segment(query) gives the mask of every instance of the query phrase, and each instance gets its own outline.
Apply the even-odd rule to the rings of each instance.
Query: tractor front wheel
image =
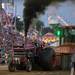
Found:
[[[26,67],[26,69],[29,73],[32,69],[32,64],[27,64]]]
[[[8,69],[10,72],[14,72],[15,70],[15,65],[11,63],[11,64],[8,65]]]

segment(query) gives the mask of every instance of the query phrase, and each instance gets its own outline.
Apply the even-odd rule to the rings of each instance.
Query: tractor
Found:
[[[12,72],[16,70],[26,69],[27,71],[31,71],[32,69],[31,59],[30,61],[31,57],[31,52],[27,51],[26,52],[23,46],[13,46],[13,50],[12,54],[11,59],[8,66],[9,71]]]
[[[34,65],[36,64],[43,69],[48,70],[50,70],[51,69],[53,64],[52,61],[54,61],[54,57],[55,53],[53,49],[49,47],[45,47],[42,43],[38,42],[36,42],[32,43],[34,42],[29,43],[31,42],[26,42],[25,45],[21,46],[13,46],[13,49],[11,53],[13,53],[11,55],[11,59],[8,66],[9,71],[14,72],[16,70],[24,70],[24,69],[29,72],[33,69]]]

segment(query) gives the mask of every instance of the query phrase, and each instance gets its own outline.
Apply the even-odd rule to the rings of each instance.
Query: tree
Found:
[[[43,29],[44,25],[44,23],[42,21],[38,20],[36,24],[36,28],[39,32],[40,31]]]
[[[42,31],[44,27],[44,23],[41,21],[37,19],[34,19],[32,23],[34,29],[35,28],[39,33],[39,35],[43,35]]]
[[[49,27],[44,27],[42,30],[43,35],[49,32],[52,32],[53,34],[53,30]]]
[[[44,27],[44,23],[41,21],[37,19],[34,19],[32,23],[34,29],[35,27],[37,31],[42,32],[42,30]]]
[[[21,19],[17,17],[14,17],[13,20],[13,24],[16,23],[16,27],[17,31],[21,32],[22,31],[24,30],[24,26],[23,21],[19,20]]]

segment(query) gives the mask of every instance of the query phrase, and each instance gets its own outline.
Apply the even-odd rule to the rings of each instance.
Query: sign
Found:
[[[51,33],[46,33],[48,34],[45,34],[42,38],[45,43],[54,42],[58,41],[58,38]]]

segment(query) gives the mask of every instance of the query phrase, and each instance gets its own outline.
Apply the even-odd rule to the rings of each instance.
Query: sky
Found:
[[[75,4],[70,1],[65,1],[67,2],[56,4],[58,5],[51,5],[46,9],[45,14],[40,17],[43,22],[44,22],[47,27],[48,25],[48,17],[51,16],[56,18],[56,16],[61,16],[64,21],[71,25],[75,25]],[[59,21],[60,21],[60,20],[59,19]],[[61,23],[62,23],[62,22],[61,21]]]
[[[4,10],[8,13],[13,13],[14,15],[18,16],[23,17],[23,6],[24,0],[14,0],[14,7],[12,6],[10,6],[6,4],[4,9],[6,9]],[[6,3],[8,1],[6,0],[2,0],[3,3]],[[15,13],[16,13],[17,14],[15,14]]]
[[[67,1],[65,2],[56,4],[48,6],[45,11],[45,14],[41,15],[39,18],[40,20],[44,22],[45,26],[46,26],[50,25],[48,23],[48,17],[50,16],[55,17],[59,15],[60,16],[64,19],[64,21],[71,25],[75,25],[75,3],[70,2],[72,1]],[[14,0],[15,2],[16,7],[16,11],[14,9],[14,13],[16,12],[16,15],[22,17],[23,17],[23,7],[24,9],[23,4],[24,0]],[[11,9],[9,9],[11,13],[13,10]],[[62,22],[61,21],[61,23],[62,23]]]

